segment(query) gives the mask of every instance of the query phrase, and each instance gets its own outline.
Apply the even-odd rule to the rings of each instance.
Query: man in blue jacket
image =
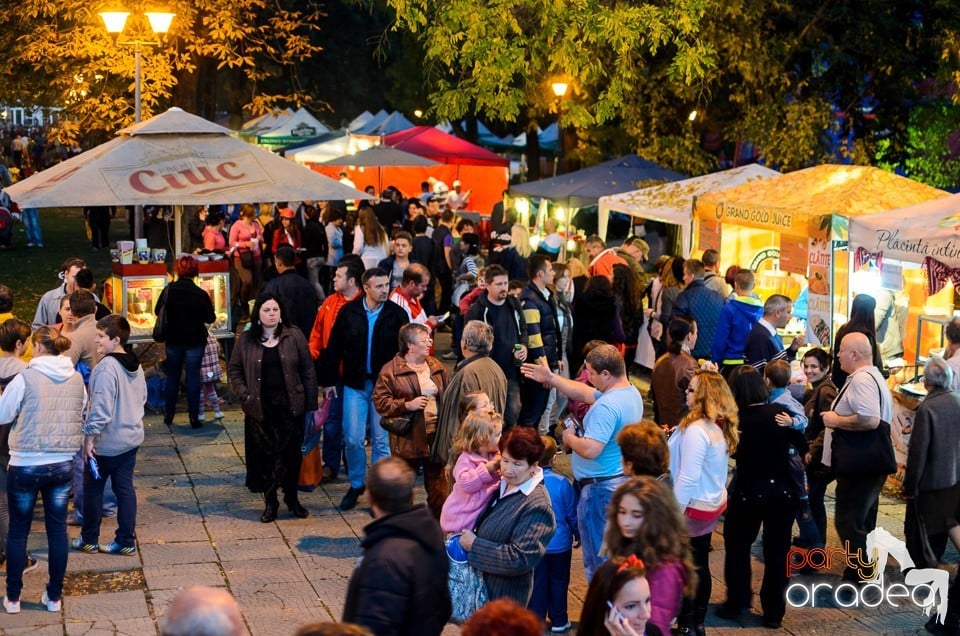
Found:
[[[731,369],[744,364],[744,346],[748,335],[763,313],[763,305],[753,294],[755,279],[752,270],[740,269],[734,277],[735,296],[725,304],[718,318],[712,346],[712,359],[718,366],[725,378]]]
[[[710,356],[718,319],[725,302],[725,298],[704,284],[705,269],[703,263],[696,259],[687,259],[683,265],[683,278],[685,286],[678,296],[674,304],[671,318],[680,316],[696,321],[699,334],[695,347],[690,353],[695,358],[706,358]]]

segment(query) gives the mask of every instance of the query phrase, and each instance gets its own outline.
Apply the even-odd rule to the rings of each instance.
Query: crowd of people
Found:
[[[826,486],[836,480],[836,532],[851,554],[866,554],[866,535],[875,527],[880,489],[890,471],[892,400],[879,357],[873,299],[860,294],[832,352],[805,345],[803,333],[784,343],[782,332],[793,314],[793,299],[776,293],[761,301],[754,292],[754,272],[732,266],[723,278],[715,249],[694,260],[669,255],[652,262],[644,239],[632,236],[616,249],[594,235],[584,241],[584,258],[561,258],[549,239],[535,252],[511,208],[495,210],[489,245],[483,249],[477,226],[434,195],[404,200],[390,187],[373,206],[361,201],[352,226],[341,202],[303,202],[299,207],[242,204],[228,230],[222,213],[198,208],[191,249],[224,252],[238,281],[233,302],[242,321],[225,373],[245,417],[246,487],[263,496],[262,523],[279,518],[279,495],[294,518],[309,517],[297,493],[345,477],[349,486],[338,508],[352,510],[364,497],[374,519],[363,532],[364,556],[349,583],[343,619],[379,634],[437,634],[462,605],[451,564],[480,582],[470,621],[520,621],[561,634],[573,628],[566,606],[573,550],[580,548],[589,586],[577,633],[586,635],[703,634],[711,594],[710,539],[722,524],[727,597],[714,613],[737,620],[751,608],[751,547],[762,530],[765,569],[759,595],[764,627],[779,628],[785,616],[789,547],[822,548],[827,543]],[[9,447],[4,473],[9,522],[3,547],[7,566],[6,611],[18,612],[32,507],[42,493],[51,555],[46,609],[59,611],[67,552],[67,503],[72,489],[82,532],[72,545],[82,551],[136,554],[134,469],[146,397],[142,367],[126,346],[131,327],[121,315],[101,315],[80,259],[68,259],[61,270],[62,283],[41,298],[32,327],[13,318],[0,325],[0,371],[6,374],[0,409]],[[924,375],[931,393],[919,414],[904,488],[921,523],[905,529],[911,551],[935,545],[934,562],[960,526],[956,433],[942,431],[959,404],[960,320],[947,327],[947,360],[932,358]],[[175,258],[176,281],[168,286],[154,308],[167,319],[165,424],[173,425],[182,384],[191,426],[203,426],[205,405],[221,415],[214,385],[200,367],[218,351],[205,326],[215,320],[210,299],[196,284],[197,260],[186,253]],[[99,520],[110,497],[116,498],[119,527],[113,543],[99,544]],[[634,365],[650,375],[652,415],[628,372]],[[320,446],[303,455],[304,425],[324,420]],[[551,468],[559,452],[570,453],[573,483]],[[0,285],[0,316],[12,311],[12,292]],[[413,505],[417,474],[422,475],[427,504]],[[436,333],[451,331],[451,350],[438,352]],[[843,578],[858,585],[866,576],[850,567]]]

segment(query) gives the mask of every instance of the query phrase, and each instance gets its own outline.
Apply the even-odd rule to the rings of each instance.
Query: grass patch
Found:
[[[59,284],[57,276],[60,265],[69,257],[83,258],[99,283],[109,275],[111,270],[109,251],[105,249],[94,252],[86,233],[82,212],[79,208],[51,208],[40,210],[40,222],[45,248],[28,248],[23,224],[15,224],[12,247],[0,252],[1,282],[12,289],[14,296],[14,315],[31,323],[39,298],[47,291]],[[129,224],[122,218],[111,220],[110,231],[111,244],[129,237]]]

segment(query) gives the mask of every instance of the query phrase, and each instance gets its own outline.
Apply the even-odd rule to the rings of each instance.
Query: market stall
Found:
[[[636,155],[630,154],[570,173],[517,185],[510,188],[510,196],[519,198],[547,200],[559,209],[554,215],[564,221],[561,229],[571,235],[572,220],[579,209],[597,205],[601,197],[627,192],[645,184],[649,185],[680,180],[683,176]],[[600,219],[602,236],[606,234],[606,218],[601,214]]]
[[[710,248],[720,249],[722,266],[735,264],[755,270],[757,277],[757,291],[762,299],[776,292],[796,299],[807,291],[806,337],[809,344],[830,346],[833,333],[846,321],[851,291],[851,274],[855,269],[854,254],[848,253],[848,220],[946,197],[946,192],[876,168],[861,166],[823,165],[699,196],[695,203],[694,252]],[[889,299],[894,312],[905,303],[902,294],[893,289]],[[909,330],[902,339],[905,345],[911,336]]]
[[[183,206],[229,204],[240,202],[348,199],[363,197],[363,193],[231,136],[229,130],[173,107],[164,113],[125,129],[114,139],[6,188],[6,192],[22,207],[121,206],[146,205],[172,206],[176,211],[176,252],[181,250],[181,220]],[[121,287],[123,307],[129,311],[128,288]],[[132,258],[122,265],[132,265]]]
[[[863,263],[861,276],[868,285],[878,280],[899,286],[908,300],[907,330],[909,335],[905,340],[906,357],[919,365],[923,364],[931,351],[941,351],[944,345],[943,327],[953,318],[960,278],[960,195],[954,195],[851,220],[849,234],[849,251]]]
[[[752,164],[723,171],[617,194],[599,197],[598,235],[605,240],[610,212],[616,212],[638,218],[663,222],[679,226],[681,239],[681,255],[685,258],[690,258],[693,241],[693,203],[696,198],[710,192],[749,183],[781,175],[776,171],[756,164]]]
[[[509,161],[503,157],[464,140],[429,126],[416,126],[409,129],[386,135],[377,140],[381,145],[432,160],[433,166],[396,166],[386,167],[371,177],[357,177],[357,171],[349,174],[359,188],[377,184],[378,178],[383,186],[394,185],[405,193],[419,193],[421,183],[432,177],[451,186],[454,180],[461,180],[465,190],[472,191],[469,209],[487,214],[502,197],[502,192],[507,188]],[[307,162],[310,167],[318,172],[335,178],[342,166],[323,165]],[[301,161],[301,155],[297,154],[297,161]]]

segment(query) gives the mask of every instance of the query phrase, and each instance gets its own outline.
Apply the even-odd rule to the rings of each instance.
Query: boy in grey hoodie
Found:
[[[83,428],[84,440],[82,451],[84,463],[84,516],[81,536],[74,540],[74,546],[81,551],[128,555],[136,554],[135,528],[137,503],[133,477],[137,451],[144,439],[143,418],[147,392],[143,371],[136,356],[125,349],[130,333],[130,325],[125,317],[110,314],[96,323],[97,354],[101,359],[90,375],[90,409]],[[118,526],[114,542],[98,545],[104,485],[108,476],[112,477],[112,484],[118,500]],[[96,458],[100,478],[94,476],[90,467],[90,458]]]

